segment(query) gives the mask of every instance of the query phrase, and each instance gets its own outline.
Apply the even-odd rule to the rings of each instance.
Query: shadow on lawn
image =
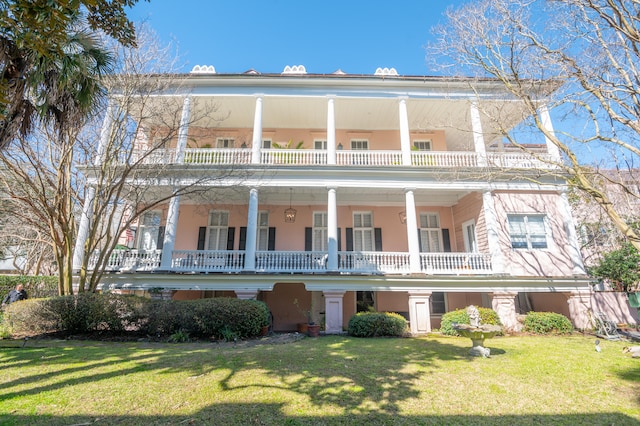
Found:
[[[415,416],[404,416],[386,413],[351,414],[346,417],[338,416],[314,416],[298,415],[294,416],[285,414],[284,404],[275,404],[256,403],[252,404],[214,404],[192,415],[168,416],[102,416],[98,417],[76,416],[61,417],[21,416],[2,416],[2,425],[29,425],[46,424],[51,426],[60,425],[109,425],[113,424],[124,425],[246,425],[345,425],[356,424],[379,425],[507,425],[600,425],[619,424],[630,425],[639,424],[636,420],[619,413],[576,414],[558,415],[528,415],[484,416],[480,415],[440,416],[433,415]]]
[[[114,344],[99,342],[61,342],[60,346],[30,347],[4,348],[2,356],[2,367],[35,367],[40,373],[23,376],[10,382],[0,384],[0,400],[8,401],[53,391],[71,386],[104,381],[114,377],[143,372],[184,371],[195,377],[207,377],[207,373],[228,372],[225,377],[216,381],[222,393],[231,391],[251,393],[255,389],[274,389],[308,396],[311,405],[305,415],[287,415],[287,405],[266,403],[238,404],[228,403],[212,404],[191,415],[145,416],[111,415],[101,416],[51,416],[44,414],[29,416],[0,413],[0,425],[132,424],[275,424],[282,425],[333,424],[484,424],[496,425],[527,424],[639,424],[636,420],[619,413],[551,415],[463,416],[402,416],[399,402],[420,397],[422,390],[415,387],[415,382],[427,371],[437,368],[437,360],[454,360],[481,361],[468,355],[469,347],[432,340],[418,339],[359,339],[337,336],[307,339],[284,345],[267,344],[255,347],[218,347],[214,344],[161,345],[140,343]],[[245,384],[234,379],[238,374],[251,369],[259,370],[267,380]],[[341,407],[346,417],[317,415],[326,407]],[[639,372],[634,370],[625,378],[636,381]],[[492,348],[492,356],[500,356],[504,351]],[[99,369],[116,365],[122,366],[106,371]],[[131,345],[132,351],[123,350],[123,345]],[[407,372],[406,367],[409,363],[416,367]]]

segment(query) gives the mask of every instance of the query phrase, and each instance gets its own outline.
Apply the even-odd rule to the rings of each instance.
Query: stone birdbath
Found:
[[[472,347],[469,352],[472,356],[490,357],[490,349],[483,346],[485,339],[494,337],[494,336],[502,331],[502,327],[497,325],[481,325],[479,311],[475,306],[471,305],[466,309],[470,320],[470,324],[453,324],[452,328],[456,330],[460,335],[471,339],[472,343]]]

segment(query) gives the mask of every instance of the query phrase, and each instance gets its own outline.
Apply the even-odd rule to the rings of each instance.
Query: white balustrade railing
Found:
[[[241,251],[217,250],[174,250],[172,256],[172,261],[171,270],[179,272],[236,272],[240,271],[244,268],[245,252]]]
[[[256,271],[263,272],[285,272],[289,273],[302,272],[322,272],[326,271],[326,264],[328,256],[326,252],[304,251],[306,252],[294,251],[258,251],[256,254]]]
[[[403,252],[339,252],[339,270],[343,271],[361,273],[383,273],[396,274],[409,273],[410,269],[409,264],[409,253]]]
[[[337,159],[336,160],[338,165],[352,165],[375,166],[383,166],[402,165],[402,155],[401,151],[380,151],[358,150],[353,150],[349,151],[337,151],[336,153]]]
[[[284,149],[263,149],[261,152],[261,163],[269,165],[310,165],[327,164],[327,151],[325,150]]]
[[[467,274],[471,275],[478,274],[488,274],[492,272],[491,255],[483,253],[420,253],[421,265],[421,271],[428,274],[458,274],[456,275]]]
[[[245,263],[245,251],[215,250],[174,250],[172,255],[171,270],[175,272],[225,272],[230,273],[243,271]],[[369,252],[343,251],[338,253],[338,271],[349,273],[380,274],[410,274],[409,252]],[[289,273],[321,273],[327,271],[328,253],[319,251],[257,251],[255,269],[258,272]],[[420,270],[427,274],[448,274],[465,275],[488,274],[492,273],[491,255],[483,253],[420,253]],[[114,250],[107,260],[105,272],[131,272],[160,270],[162,250],[149,251],[137,250]],[[93,255],[89,262],[89,270],[96,268],[97,256]]]
[[[140,271],[151,271],[156,270],[160,267],[161,261],[162,250],[138,250],[130,249],[122,250],[113,250],[110,256],[106,259],[105,270],[110,272],[117,271],[127,272]],[[94,253],[89,260],[88,268],[91,270],[95,268],[98,256]]]
[[[220,148],[187,148],[184,153],[184,163],[189,164],[202,164],[206,165],[211,164],[222,164],[226,165],[241,164],[249,164],[251,161],[251,156],[252,154],[250,149]]]
[[[490,152],[483,154],[474,152],[452,151],[411,151],[411,165],[415,167],[462,168],[492,167],[507,168],[552,168],[550,154],[537,154],[537,158],[527,153]],[[226,148],[222,149],[214,148],[187,148],[184,153],[184,164],[220,164],[227,165],[252,163],[252,149],[244,148]],[[260,156],[261,164],[270,165],[326,165],[328,159],[326,150],[284,149],[262,149]],[[402,166],[402,151],[394,151],[342,150],[336,152],[336,159],[337,165],[388,166]],[[152,152],[135,151],[132,160],[145,164],[171,164],[176,162],[176,149],[157,149]],[[482,161],[483,157],[487,160]]]

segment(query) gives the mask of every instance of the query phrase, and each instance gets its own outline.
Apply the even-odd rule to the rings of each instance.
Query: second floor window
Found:
[[[525,249],[543,249],[548,247],[547,240],[547,236],[546,215],[534,214],[508,214],[508,224],[512,248]]]
[[[139,238],[137,247],[141,250],[156,250],[159,236],[160,224],[160,212],[156,211],[149,211],[144,213],[140,221],[140,225],[138,231],[138,238]]]
[[[314,149],[317,150],[327,150],[327,141],[325,140],[314,140]]]
[[[432,149],[432,144],[430,140],[419,140],[421,141],[416,140],[415,142],[414,140],[414,147],[419,151],[431,151]]]
[[[353,246],[355,251],[373,251],[375,242],[372,214],[371,212],[354,212],[353,217]]]
[[[207,242],[206,244],[207,250],[226,250],[227,246],[228,230],[228,220],[229,214],[225,211],[211,211],[209,217],[209,222],[207,232]]]
[[[260,251],[268,250],[269,236],[268,212],[264,211],[260,211],[258,215],[257,243],[256,249]]]
[[[421,252],[443,252],[442,235],[439,221],[439,217],[437,213],[420,213],[420,248]]]
[[[216,144],[216,148],[233,148],[234,146],[234,139],[232,138],[217,138]]]
[[[366,140],[351,140],[351,150],[368,150],[368,141]]]
[[[328,238],[327,231],[328,233],[327,220],[327,212],[314,212],[313,217],[312,247],[312,251],[327,251],[327,242]]]

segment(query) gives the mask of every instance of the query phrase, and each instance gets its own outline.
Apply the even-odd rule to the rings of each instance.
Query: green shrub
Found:
[[[58,295],[58,277],[54,276],[35,276],[13,275],[0,275],[0,295],[2,299],[19,284],[22,284],[29,298],[40,298],[53,297]]]
[[[350,318],[348,326],[348,333],[353,336],[358,337],[396,336],[402,336],[407,330],[407,322],[404,317],[396,313],[368,312],[360,312]]]
[[[453,323],[462,324],[470,324],[470,320],[466,311],[467,308],[462,308],[442,314],[440,332],[445,335],[449,335],[456,336],[460,334],[453,328]],[[493,309],[488,308],[478,307],[478,310],[480,314],[480,324],[497,325],[502,325],[498,315]]]
[[[565,316],[561,314],[550,312],[529,312],[525,317],[523,331],[539,334],[568,334],[573,331],[573,327],[569,319]]]

